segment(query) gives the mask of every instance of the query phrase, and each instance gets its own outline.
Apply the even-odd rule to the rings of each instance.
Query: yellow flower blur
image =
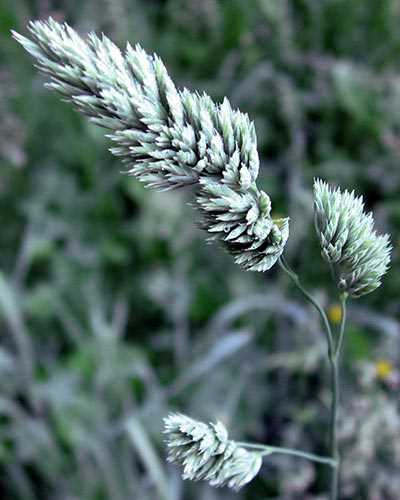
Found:
[[[339,304],[332,304],[328,309],[327,314],[328,312],[328,317],[331,323],[335,324],[339,324],[342,318],[342,314],[341,307]]]
[[[391,374],[393,370],[393,366],[391,362],[387,360],[382,359],[382,360],[377,361],[375,365],[375,369],[377,378],[384,380],[385,379]]]

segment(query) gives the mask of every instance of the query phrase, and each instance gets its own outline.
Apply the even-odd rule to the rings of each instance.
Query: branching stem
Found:
[[[337,500],[339,487],[339,478],[340,460],[337,436],[337,430],[340,390],[340,376],[339,367],[340,355],[342,350],[346,320],[346,303],[348,294],[344,292],[341,296],[341,322],[338,341],[335,345],[329,321],[325,312],[322,307],[318,302],[302,285],[298,276],[290,267],[282,255],[278,261],[281,268],[289,277],[310,303],[315,307],[319,314],[324,325],[328,347],[328,357],[330,366],[332,399],[330,421],[330,452],[332,463],[336,464],[332,470],[330,494],[330,500]]]

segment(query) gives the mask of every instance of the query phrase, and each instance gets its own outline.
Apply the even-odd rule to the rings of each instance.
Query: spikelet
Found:
[[[347,191],[341,192],[339,188],[333,189],[321,180],[315,180],[314,188],[315,227],[321,244],[323,258],[333,266],[337,281],[337,285],[340,290],[355,298],[370,293],[380,286],[382,277],[388,269],[391,249],[389,234],[377,235],[374,229],[374,221],[371,213],[364,213],[364,207],[363,198]]]
[[[208,482],[211,486],[219,487],[226,486],[236,491],[240,489],[257,475],[262,464],[261,454],[256,452],[246,450],[234,441],[228,439],[228,432],[221,422],[207,424],[192,419],[184,415],[175,413],[164,419],[165,426],[164,431],[167,437],[167,445],[169,450],[168,461],[183,466],[183,478],[195,481],[203,480]]]

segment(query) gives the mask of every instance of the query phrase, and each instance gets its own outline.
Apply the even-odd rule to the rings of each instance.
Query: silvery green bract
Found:
[[[266,193],[258,190],[256,183],[259,166],[255,129],[248,116],[231,108],[226,98],[221,105],[216,105],[209,96],[176,89],[161,60],[156,55],[150,56],[138,45],[134,48],[127,44],[124,54],[106,37],[99,38],[92,32],[86,42],[66,24],[59,24],[50,18],[47,22],[38,21],[30,23],[31,40],[13,32],[14,36],[36,60],[38,68],[50,77],[49,87],[59,92],[95,123],[109,130],[108,137],[116,144],[110,151],[128,165],[128,171],[148,186],[164,190],[190,185],[196,185],[196,205],[200,210],[205,228],[211,233],[211,238],[221,241],[235,257],[235,261],[248,270],[264,271],[270,268],[280,256],[288,238],[288,219],[272,220],[270,199]]]
[[[183,478],[191,480],[205,480],[212,486],[218,487],[227,486],[236,491],[252,480],[258,473],[262,464],[262,459],[260,453],[248,451],[233,441],[228,439],[228,432],[221,422],[207,424],[192,419],[182,414],[170,414],[164,421],[165,426],[164,431],[167,437],[167,445],[169,449],[169,461],[183,466]]]
[[[377,235],[374,229],[374,221],[371,213],[365,213],[363,199],[355,196],[354,192],[341,192],[339,188],[335,189],[330,188],[327,183],[320,180],[315,180],[314,187],[315,225],[322,249],[322,255],[333,267],[339,289],[354,297],[358,297],[370,293],[380,286],[382,276],[386,273],[390,260],[390,253],[391,249],[389,235]]]

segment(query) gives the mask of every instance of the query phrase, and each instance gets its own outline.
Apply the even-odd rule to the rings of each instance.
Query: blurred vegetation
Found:
[[[136,500],[323,499],[326,470],[293,458],[270,457],[258,479],[239,495],[198,484],[182,484],[176,469],[165,465],[160,418],[176,408],[200,419],[222,419],[236,437],[325,453],[328,395],[326,391],[325,349],[317,318],[277,269],[263,275],[241,272],[220,249],[207,245],[194,223],[187,192],[152,193],[120,173],[121,166],[108,152],[104,134],[47,91],[24,51],[9,37],[10,28],[24,32],[28,19],[48,17],[67,21],[81,32],[103,31],[119,44],[140,42],[147,50],[158,52],[179,85],[210,93],[217,101],[226,96],[256,121],[262,165],[260,186],[271,194],[276,211],[292,218],[287,257],[330,312],[333,324],[337,320],[336,300],[313,233],[311,184],[315,175],[364,194],[380,230],[393,234],[393,266],[378,292],[351,305],[343,370],[345,379],[341,433],[345,457],[343,472],[343,499],[396,500],[400,489],[400,420],[398,402],[400,383],[399,227],[400,221],[400,4],[397,0],[73,0],[2,0],[0,7],[0,210],[1,232],[0,279],[0,497],[9,500]]]

